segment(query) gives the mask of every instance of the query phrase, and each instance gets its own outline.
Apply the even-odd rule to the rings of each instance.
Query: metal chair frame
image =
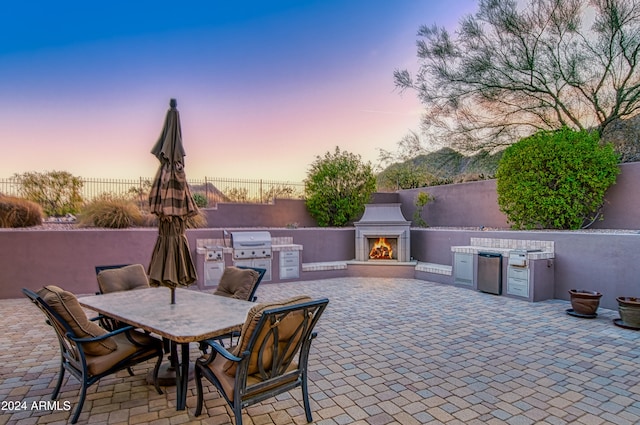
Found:
[[[226,344],[222,341],[228,339],[229,346],[233,345],[234,339],[237,340],[240,334],[240,331],[234,331],[232,332],[218,336],[214,338],[200,342],[199,347],[202,352],[206,354],[208,350],[207,341],[216,341],[223,346]],[[247,301],[256,302],[258,297],[255,294],[267,270],[263,268],[260,268],[248,266],[234,266],[240,269],[248,269],[256,271],[259,275],[250,293],[247,298]]]
[[[158,358],[153,371],[154,386],[158,394],[163,394],[157,382],[158,373],[163,357],[162,345],[159,339],[154,347],[140,344],[129,334],[134,328],[130,326],[120,328],[98,337],[86,338],[79,338],[68,323],[57,313],[36,293],[26,288],[22,288],[23,293],[46,315],[46,323],[53,327],[57,335],[60,348],[60,368],[57,383],[51,398],[53,400],[57,399],[66,370],[81,382],[81,387],[79,401],[71,420],[72,425],[76,423],[85,401],[87,388],[105,376],[109,375],[156,357]],[[94,375],[89,374],[86,355],[83,348],[83,343],[100,341],[124,333],[129,341],[139,348],[136,352],[121,360],[102,373]],[[100,320],[99,316],[90,320]]]
[[[247,349],[237,357],[216,341],[209,341],[205,343],[213,349],[208,356],[197,360],[195,370],[197,389],[197,404],[195,416],[200,416],[203,406],[203,377],[213,383],[224,398],[234,413],[236,425],[242,425],[242,409],[284,392],[301,387],[306,418],[308,422],[312,422],[312,416],[308,392],[308,360],[311,343],[318,333],[313,330],[321,315],[326,308],[329,300],[325,298],[293,305],[265,310],[250,338]],[[208,366],[218,355],[237,363],[235,375],[233,401],[226,394],[221,383]],[[278,345],[278,324],[288,315],[296,312],[302,312],[303,319],[291,338],[287,341],[284,349]],[[260,382],[252,385],[247,383],[249,362],[252,353],[258,353],[258,361]],[[273,357],[269,368],[263,367],[263,354],[270,349]],[[297,354],[298,358],[297,368],[291,367]],[[264,338],[259,338],[265,328],[269,328]]]

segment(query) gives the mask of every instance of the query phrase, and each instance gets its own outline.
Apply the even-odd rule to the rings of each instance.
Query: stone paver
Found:
[[[612,319],[619,317],[616,311],[600,309],[596,319],[579,319],[565,314],[569,302],[554,300],[532,303],[451,286],[410,279],[376,278],[344,278],[262,285],[257,292],[259,301],[272,301],[299,294],[330,298],[330,304],[317,328],[319,335],[313,344],[310,359],[310,394],[315,424],[536,424],[640,424],[640,332],[613,326]],[[47,405],[58,372],[58,345],[53,332],[44,322],[42,314],[25,299],[0,300],[0,400],[2,404],[0,424],[63,424],[70,416],[63,403],[76,407],[79,385],[73,377],[65,379],[58,410]],[[231,424],[230,411],[213,386],[208,386],[203,416],[193,417],[196,403],[195,383],[190,383],[186,411],[175,412],[175,387],[168,387],[162,396],[144,382],[152,364],[137,365],[133,378],[123,371],[90,387],[79,424]],[[299,388],[288,393],[243,410],[246,425],[305,423]],[[195,343],[192,348],[192,361],[198,356]]]

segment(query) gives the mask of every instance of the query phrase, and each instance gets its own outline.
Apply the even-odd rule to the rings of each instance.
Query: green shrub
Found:
[[[430,202],[434,199],[432,195],[427,192],[420,192],[416,195],[415,202],[416,210],[415,210],[413,218],[414,225],[418,227],[428,227],[427,223],[422,217],[422,212],[425,205]]]
[[[605,192],[615,182],[619,169],[617,165],[618,159],[611,145],[600,145],[598,133],[582,131],[578,132],[566,128],[556,131],[542,131],[520,141],[506,149],[498,167],[497,178],[498,205],[515,228],[524,229],[544,228],[549,229],[578,229],[587,227],[600,217]]]
[[[137,205],[131,200],[117,197],[107,194],[105,194],[100,197],[87,204],[79,215],[79,219],[78,224],[83,227],[123,228],[142,224],[142,215]]]
[[[364,206],[369,200],[376,187],[376,179],[373,173],[371,165],[363,163],[360,156],[343,151],[336,147],[334,153],[327,152],[324,157],[316,157],[316,161],[312,165],[305,182],[306,205],[310,213],[316,220],[320,226],[343,226],[358,217],[364,210]]]
[[[7,228],[30,227],[42,224],[43,216],[43,211],[41,206],[34,202],[25,199],[9,196],[0,195],[0,227]]]
[[[63,171],[52,171],[44,173],[31,172],[20,174],[15,174],[14,177],[19,185],[19,189],[20,195],[24,198],[39,204],[47,215],[59,217],[69,214],[77,214],[83,203],[81,192],[83,183],[81,179]]]
[[[192,196],[195,203],[199,208],[204,208],[208,205],[208,200],[206,196],[200,193],[194,193]]]

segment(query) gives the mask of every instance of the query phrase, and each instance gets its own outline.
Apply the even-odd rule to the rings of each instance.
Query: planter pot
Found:
[[[632,297],[617,297],[619,313],[620,313],[620,318],[623,324],[631,328],[635,328],[640,329],[640,298]]]
[[[569,291],[571,304],[574,312],[577,315],[588,316],[590,317],[595,316],[597,311],[602,294],[596,291],[585,290],[581,289],[573,289]]]

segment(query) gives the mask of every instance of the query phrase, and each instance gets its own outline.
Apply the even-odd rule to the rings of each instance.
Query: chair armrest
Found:
[[[213,361],[217,354],[221,354],[225,358],[231,361],[240,362],[243,358],[235,356],[231,353],[223,346],[217,341],[213,339],[209,339],[200,342],[201,347],[208,346],[212,348],[212,350],[205,359],[200,360],[204,365],[208,365]],[[247,352],[242,354],[244,355],[242,356],[250,354]]]
[[[126,326],[100,336],[88,338],[78,338],[70,333],[65,334],[71,340],[79,343],[92,342],[101,341],[111,337],[118,334],[129,331],[135,328],[132,326]]]

